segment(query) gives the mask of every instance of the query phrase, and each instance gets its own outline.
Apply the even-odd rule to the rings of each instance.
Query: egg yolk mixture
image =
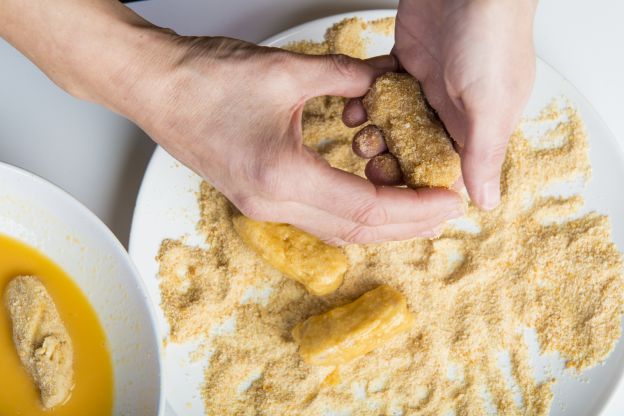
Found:
[[[113,376],[112,365],[106,337],[97,315],[87,299],[80,289],[64,271],[47,257],[35,249],[12,238],[0,235],[0,296],[4,296],[8,283],[17,276],[24,275],[37,276],[49,293],[68,332],[73,344],[74,354],[74,386],[68,400],[64,403],[47,410],[42,406],[39,391],[20,361],[13,341],[11,322],[7,308],[0,301],[0,368],[2,369],[0,379],[0,415],[56,416],[69,415],[86,415],[95,416],[112,414],[113,394]]]

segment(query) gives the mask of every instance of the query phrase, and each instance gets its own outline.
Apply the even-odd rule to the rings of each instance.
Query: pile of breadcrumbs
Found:
[[[207,362],[202,393],[208,415],[321,415],[329,411],[362,415],[397,414],[442,414],[453,409],[457,415],[485,415],[487,406],[495,406],[500,414],[545,415],[550,411],[554,379],[537,383],[522,330],[534,328],[543,353],[557,351],[572,369],[582,370],[605,360],[619,337],[624,298],[622,257],[611,240],[608,217],[594,213],[580,214],[583,198],[542,196],[550,185],[575,178],[590,179],[587,138],[579,116],[570,105],[551,105],[537,118],[525,121],[511,139],[502,179],[503,200],[499,208],[487,213],[470,206],[465,220],[473,223],[473,229],[449,225],[440,238],[367,245],[352,245],[345,248],[350,264],[343,286],[332,295],[320,298],[308,294],[304,288],[267,265],[240,241],[231,224],[232,211],[227,200],[207,183],[202,184],[199,199],[202,219],[198,225],[210,248],[187,247],[182,241],[164,240],[159,254],[162,307],[171,327],[170,340],[177,343],[202,338],[204,346],[196,357]],[[292,327],[309,317],[350,301],[380,284],[387,284],[403,292],[417,320],[411,331],[326,377],[334,369],[304,365],[290,334]],[[334,166],[362,175],[365,161],[351,153],[351,139],[355,131],[344,126],[340,119],[344,99],[326,96],[309,101],[304,113],[303,126],[305,144],[315,149]],[[392,30],[392,19],[368,23],[350,18],[329,29],[324,43],[301,42],[289,48],[307,53],[341,53],[364,57],[367,44],[361,35],[364,28],[385,34]],[[512,384],[498,363],[502,350],[510,354]],[[212,337],[215,326],[234,319],[235,331]],[[542,126],[547,132],[539,137],[527,137],[522,126]]]

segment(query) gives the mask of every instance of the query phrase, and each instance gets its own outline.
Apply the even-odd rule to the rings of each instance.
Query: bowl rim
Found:
[[[60,198],[73,207],[82,216],[95,227],[96,232],[111,246],[113,250],[118,251],[121,256],[122,260],[131,272],[134,282],[138,287],[143,296],[156,346],[157,355],[156,359],[158,364],[157,372],[158,376],[158,390],[157,415],[162,415],[164,411],[164,366],[162,358],[163,350],[161,329],[156,318],[156,308],[147,292],[146,286],[136,266],[132,260],[128,252],[115,235],[101,219],[81,202],[70,193],[52,182],[23,168],[4,162],[0,161],[0,171],[5,171],[11,174],[32,182],[37,186],[46,187],[53,193],[55,198]]]

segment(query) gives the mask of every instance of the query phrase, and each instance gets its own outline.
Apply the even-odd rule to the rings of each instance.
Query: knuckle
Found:
[[[468,167],[472,170],[477,170],[482,171],[501,166],[505,158],[507,149],[507,140],[501,142],[493,143],[486,145],[481,144],[469,143],[463,148],[462,160],[466,162]]]
[[[267,157],[259,157],[250,165],[242,168],[246,177],[246,181],[254,192],[266,199],[271,200],[281,200],[287,198],[286,192],[287,179],[289,175],[286,172],[286,167],[279,157],[274,157],[270,155]],[[232,176],[241,175],[241,171],[232,173]]]
[[[281,185],[280,187],[281,182],[279,170],[275,168],[260,169],[255,175],[255,184],[256,190],[267,197],[276,198],[280,197]]]
[[[363,205],[354,212],[353,218],[357,223],[369,226],[375,226],[384,225],[388,223],[388,214],[385,208],[379,204],[375,201],[371,201]]]
[[[507,146],[507,141],[493,144],[483,149],[479,158],[482,163],[486,165],[501,165],[504,160],[506,154]]]
[[[330,56],[330,62],[333,68],[344,78],[351,80],[356,79],[358,76],[360,67],[358,64],[359,62],[355,59],[343,54],[335,54]]]
[[[260,85],[271,86],[271,88],[263,88],[263,93],[268,94],[274,94],[282,97],[286,94],[297,90],[298,77],[301,65],[297,58],[287,51],[273,51],[262,57],[254,76]]]
[[[243,215],[249,218],[259,221],[267,221],[271,218],[268,217],[268,211],[266,208],[265,204],[262,203],[259,198],[253,197],[243,197],[236,200],[235,203],[236,206]]]
[[[265,69],[267,74],[272,76],[281,81],[285,80],[289,80],[293,78],[293,74],[296,74],[295,70],[297,69],[298,63],[289,52],[281,51],[276,51],[271,56],[271,60],[267,64]]]
[[[345,233],[346,234],[340,238],[346,242],[353,243],[358,243],[360,244],[374,242],[379,240],[379,236],[377,230],[373,228],[362,225],[357,225]]]

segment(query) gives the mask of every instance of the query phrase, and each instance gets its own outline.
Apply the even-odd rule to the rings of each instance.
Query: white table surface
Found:
[[[0,160],[29,170],[55,183],[71,193],[99,216],[113,231],[123,243],[127,243],[133,207],[142,176],[154,146],[147,136],[128,121],[95,105],[78,101],[58,89],[28,61],[0,39]],[[624,95],[624,2],[617,0],[541,0],[535,26],[536,53],[558,70],[586,96],[624,146],[624,121],[622,99]],[[153,23],[172,28],[181,34],[231,36],[258,42],[280,31],[312,19],[351,10],[396,7],[396,0],[231,0],[223,1],[199,0],[150,0],[130,6]],[[624,414],[624,383],[615,394],[604,414],[611,416]],[[614,188],[621,188],[618,178],[614,178]]]

